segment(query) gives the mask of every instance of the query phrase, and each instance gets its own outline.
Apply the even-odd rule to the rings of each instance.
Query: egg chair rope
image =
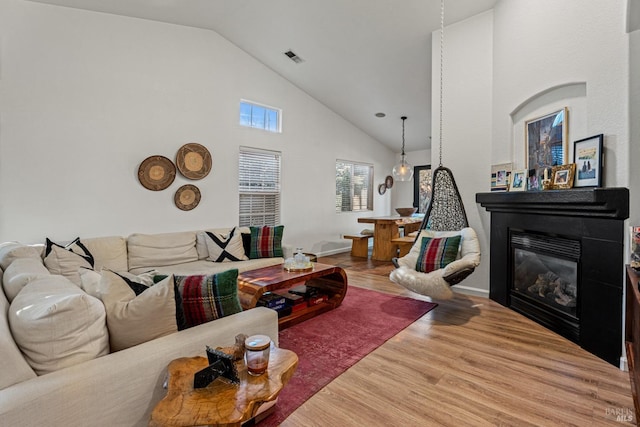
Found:
[[[453,296],[450,286],[459,283],[471,274],[480,261],[479,245],[475,231],[468,226],[468,221],[462,200],[452,171],[442,165],[443,117],[444,10],[444,0],[441,0],[440,63],[440,95],[439,106],[440,110],[439,127],[439,165],[432,173],[432,192],[430,200],[413,247],[407,256],[400,258],[395,258],[391,261],[397,268],[389,275],[392,281],[414,292],[440,299],[445,299]],[[447,237],[458,233],[461,237],[461,241],[458,259],[442,268],[426,273],[416,271],[416,262],[424,234],[434,238]]]
[[[444,41],[444,0],[441,0],[440,29],[440,55],[439,102],[439,166],[432,173],[432,195],[420,229],[426,228],[437,231],[460,230],[468,226],[468,222],[462,201],[452,171],[442,165],[443,147],[443,113],[444,109],[443,98]]]

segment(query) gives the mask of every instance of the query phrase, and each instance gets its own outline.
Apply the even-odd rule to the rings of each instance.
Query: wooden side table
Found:
[[[164,426],[199,426],[203,425],[224,426],[238,426],[254,417],[263,403],[274,401],[293,374],[298,364],[298,357],[294,352],[272,346],[267,372],[259,376],[248,375],[244,361],[235,362],[241,382],[238,386],[221,379],[217,379],[205,388],[193,389],[193,377],[196,372],[208,366],[207,357],[187,357],[174,360],[168,366],[168,393],[157,405],[152,412],[149,426],[155,427]]]

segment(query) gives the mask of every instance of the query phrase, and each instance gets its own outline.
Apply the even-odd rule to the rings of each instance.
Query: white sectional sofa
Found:
[[[251,309],[190,328],[168,334],[117,352],[85,350],[74,353],[74,342],[53,342],[33,357],[16,333],[38,336],[41,341],[48,331],[67,327],[74,322],[56,322],[56,316],[43,315],[49,323],[29,329],[15,324],[21,309],[13,306],[18,300],[23,303],[31,298],[47,298],[62,289],[65,293],[54,306],[55,311],[75,310],[94,311],[95,325],[80,328],[75,336],[72,330],[66,338],[83,337],[104,323],[104,331],[96,334],[108,334],[107,323],[98,311],[105,309],[100,300],[86,293],[69,279],[59,274],[52,274],[43,262],[43,245],[0,244],[0,279],[4,291],[0,293],[0,425],[7,426],[140,426],[147,425],[152,409],[167,392],[163,388],[168,363],[175,358],[205,354],[205,347],[232,346],[238,333],[268,335],[278,345],[278,321],[276,312],[265,308]],[[207,260],[208,254],[202,231],[148,235],[136,234],[127,237],[104,237],[81,240],[94,258],[96,272],[103,268],[123,272],[138,273],[153,270],[166,274],[188,275],[217,273],[236,268],[241,272],[284,262],[280,257],[227,262],[212,262]],[[49,365],[44,360],[46,373],[36,374],[42,368],[32,360],[50,353],[61,358]],[[218,233],[226,233],[229,229],[213,229]]]

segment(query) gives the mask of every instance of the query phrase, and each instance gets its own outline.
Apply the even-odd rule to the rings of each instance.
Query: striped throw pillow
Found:
[[[182,313],[177,312],[179,330],[185,329],[242,311],[237,291],[237,285],[238,269],[233,269],[212,275],[174,276],[180,300],[175,303],[181,305]]]
[[[456,259],[461,240],[461,236],[455,236],[444,238],[435,238],[423,237],[421,243],[421,247],[416,266],[416,271],[427,273],[443,268]]]
[[[249,256],[250,259],[281,257],[283,256],[282,243],[282,239],[284,226],[282,225],[273,227],[269,226],[258,227],[250,226],[251,234],[251,248]]]

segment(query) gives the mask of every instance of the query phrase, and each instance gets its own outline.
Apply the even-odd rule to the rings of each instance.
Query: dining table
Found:
[[[403,217],[396,215],[391,216],[369,217],[362,217],[358,218],[358,223],[368,223],[374,225],[372,260],[381,261],[388,261],[397,256],[398,245],[392,241],[400,236],[400,227],[404,228],[405,235],[419,229],[423,219],[423,216],[415,216]]]

